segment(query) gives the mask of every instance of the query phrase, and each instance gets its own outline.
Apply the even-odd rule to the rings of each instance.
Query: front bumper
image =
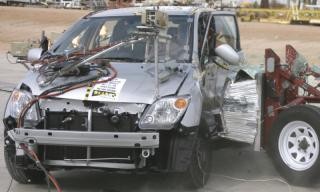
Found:
[[[19,146],[19,144],[24,144],[37,153],[44,165],[50,167],[89,167],[122,170],[134,170],[144,168],[150,168],[154,169],[179,172],[187,170],[189,166],[195,139],[195,135],[184,136],[171,132],[160,133],[158,132],[99,132],[77,131],[70,131],[39,129],[15,128],[7,132],[9,137],[5,139],[15,141],[17,159],[22,159],[18,166],[28,167],[29,162],[24,161],[25,157],[25,153]],[[165,142],[160,143],[160,139]]]
[[[12,140],[19,143],[24,143],[32,145],[34,144],[47,145],[79,146],[98,147],[104,147],[127,148],[159,148],[159,133],[153,132],[94,132],[72,131],[46,130],[20,128],[16,128],[7,132]]]
[[[23,143],[33,148],[38,145],[53,146],[66,146],[85,147],[87,151],[85,159],[69,159],[65,158],[58,160],[43,159],[43,164],[46,165],[68,167],[93,167],[100,168],[123,169],[131,169],[142,168],[146,166],[146,160],[154,149],[159,147],[159,133],[155,132],[95,132],[73,131],[49,130],[30,129],[20,128],[16,128],[7,132],[9,137],[17,144]],[[133,162],[131,158],[96,158],[92,157],[91,149],[98,148],[122,148],[141,149],[141,159],[138,164]],[[24,152],[20,149],[16,147],[16,156],[23,156]],[[142,156],[147,152],[148,156]]]

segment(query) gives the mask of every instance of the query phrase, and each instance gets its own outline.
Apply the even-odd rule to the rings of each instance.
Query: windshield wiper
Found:
[[[177,59],[176,62],[179,63],[190,63],[190,59]]]
[[[135,62],[144,62],[144,59],[135,58],[127,57],[104,57],[103,59],[113,60],[120,61]]]

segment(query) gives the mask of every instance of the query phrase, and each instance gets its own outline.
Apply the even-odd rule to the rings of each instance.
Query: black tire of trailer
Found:
[[[41,171],[36,170],[32,169],[24,169],[17,167],[16,163],[15,154],[15,146],[13,145],[9,145],[4,147],[4,156],[7,169],[12,178],[19,183],[24,184],[37,184],[44,183],[45,181],[45,174]]]
[[[296,121],[304,122],[310,125],[313,129],[318,140],[320,135],[320,108],[314,106],[308,105],[298,105],[285,110],[280,113],[278,118],[274,124],[273,124],[269,139],[268,148],[268,152],[272,158],[275,165],[281,176],[283,177],[291,184],[299,186],[308,186],[312,185],[315,180],[319,177],[320,173],[320,157],[319,152],[315,161],[312,166],[305,170],[298,171],[291,168],[285,163],[281,156],[279,146],[279,141],[280,135],[282,131],[288,123]]]
[[[190,165],[187,171],[187,179],[186,179],[188,187],[195,189],[201,188],[204,187],[208,180],[210,176],[211,168],[211,152],[208,139],[201,136],[197,136],[199,137],[196,139],[192,154]]]

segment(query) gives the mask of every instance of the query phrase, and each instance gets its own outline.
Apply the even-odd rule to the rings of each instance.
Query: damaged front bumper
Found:
[[[29,129],[21,128],[17,128],[12,130],[8,131],[8,134],[13,141],[20,143],[25,143],[33,145],[35,144],[48,145],[80,146],[99,147],[105,147],[144,148],[159,148],[159,133],[153,132],[101,132],[93,132],[71,131],[47,130]]]
[[[16,156],[24,156],[24,152],[19,148],[19,144],[25,144],[30,148],[36,150],[38,146],[62,146],[85,147],[87,148],[87,154],[85,159],[70,159],[66,158],[58,160],[43,159],[43,165],[66,167],[94,167],[99,168],[122,169],[134,169],[146,167],[146,160],[149,156],[154,155],[155,148],[159,148],[159,133],[155,132],[95,132],[73,131],[49,130],[30,129],[22,128],[16,128],[7,132],[9,137],[16,143]],[[131,161],[130,157],[126,158],[95,158],[91,156],[91,148],[123,148],[140,149],[141,151],[140,160],[138,164]]]

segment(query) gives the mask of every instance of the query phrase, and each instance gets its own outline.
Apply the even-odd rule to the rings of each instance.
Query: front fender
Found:
[[[181,121],[181,124],[186,127],[194,127],[199,126],[201,117],[202,108],[203,98],[200,87],[199,82],[195,81],[192,77],[191,80],[192,81],[188,81],[190,77],[189,77],[182,87],[179,93],[180,94],[188,94],[191,96],[190,103],[188,107],[186,112]]]

